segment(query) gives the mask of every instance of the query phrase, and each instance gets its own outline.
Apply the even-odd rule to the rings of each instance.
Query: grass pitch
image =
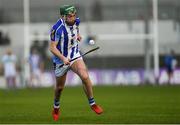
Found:
[[[180,123],[180,86],[98,86],[94,87],[94,93],[96,102],[102,106],[104,110],[104,114],[97,116],[89,107],[88,102],[83,91],[82,86],[76,87],[65,87],[62,95],[61,102],[61,115],[59,121],[55,122],[52,120],[51,113],[53,102],[53,88],[24,89],[18,90],[0,90],[0,123],[51,123],[77,123],[75,124],[84,123],[93,123],[91,124],[100,123],[163,123]]]

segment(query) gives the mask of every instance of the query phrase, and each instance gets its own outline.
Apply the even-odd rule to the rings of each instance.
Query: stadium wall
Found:
[[[122,39],[116,40],[118,39],[109,38],[112,40],[101,40],[97,38],[101,35],[120,34],[120,35],[125,34],[144,34],[144,25],[143,21],[134,21],[130,22],[124,21],[120,21],[122,22],[93,22],[88,24],[84,23],[80,26],[81,32],[82,33],[84,42],[88,35],[92,35],[95,36],[97,44],[101,47],[101,50],[96,53],[95,54],[99,56],[117,56],[140,55],[144,55],[144,40],[142,39],[135,39],[131,40],[127,38],[128,39]],[[180,53],[180,40],[179,31],[174,22],[170,20],[165,20],[167,21],[159,21],[159,34],[160,54],[162,54],[166,53],[166,48],[170,48],[175,49],[176,53]],[[23,48],[24,48],[24,39],[23,24],[9,24],[7,25],[0,25],[0,31],[1,31],[9,35],[11,41],[11,45],[10,45],[15,51],[16,54],[21,56]],[[49,40],[49,33],[51,26],[51,24],[47,23],[39,23],[37,24],[31,24],[30,27],[30,33],[31,41],[32,41],[36,39],[41,40]],[[152,25],[150,22],[150,33],[152,33]],[[82,48],[85,48],[86,44],[82,43]],[[91,56],[95,56],[92,53]],[[0,47],[2,49],[5,47]],[[1,57],[3,55],[1,54],[0,54]]]
[[[111,70],[113,69],[106,70],[108,69],[101,70],[93,69],[89,70],[89,74],[92,81],[93,81],[93,85],[139,85],[148,84],[157,85],[157,84],[162,85],[170,84],[173,85],[180,85],[180,69],[178,68],[175,70],[173,78],[169,84],[168,82],[168,76],[166,70],[163,68],[161,68],[159,78],[159,82],[158,84],[154,78],[153,71],[149,74],[152,74],[149,76],[150,80],[148,83],[146,81],[145,83],[144,71],[143,69],[139,69],[125,70],[119,69]],[[41,74],[40,81],[31,83],[31,87],[33,84],[33,87],[50,87],[55,85],[55,80],[53,72],[43,72],[45,73]],[[66,86],[76,86],[81,85],[81,80],[76,74],[71,71],[69,71],[67,77]],[[17,87],[20,88],[27,87],[21,83],[20,77],[21,76],[17,75]],[[6,86],[5,79],[2,77],[0,77],[0,88],[6,88]]]

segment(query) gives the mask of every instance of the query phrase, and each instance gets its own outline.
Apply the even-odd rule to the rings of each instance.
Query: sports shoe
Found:
[[[58,121],[60,114],[59,108],[53,108],[52,114],[54,121]]]
[[[103,110],[99,105],[93,104],[91,107],[91,108],[96,114],[101,115],[99,114],[103,113]]]

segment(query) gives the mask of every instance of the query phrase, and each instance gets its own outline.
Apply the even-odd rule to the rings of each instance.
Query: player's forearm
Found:
[[[54,55],[58,57],[62,60],[64,60],[65,57],[61,54],[57,48],[53,46],[52,47],[51,45],[50,50]]]

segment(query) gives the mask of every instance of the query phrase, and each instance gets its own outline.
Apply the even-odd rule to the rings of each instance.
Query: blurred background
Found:
[[[100,50],[97,51],[86,56],[84,59],[89,70],[89,73],[94,85],[129,85],[152,84],[180,84],[180,70],[179,66],[180,52],[180,0],[12,0],[0,0],[0,57],[1,61],[0,72],[0,88],[15,87],[19,88],[28,87],[46,87],[53,86],[55,82],[51,58],[52,56],[48,49],[48,46],[50,41],[49,37],[51,26],[59,19],[59,7],[65,4],[69,4],[74,5],[77,9],[77,15],[81,18],[80,31],[83,38],[82,42],[80,44],[81,51],[84,52],[96,46],[100,46]],[[174,64],[174,73],[170,81],[165,66],[165,58],[172,50],[176,60]],[[70,71],[67,80],[66,85],[73,86],[81,84],[80,80],[75,74]],[[11,73],[14,65],[16,69],[15,75]],[[4,55],[14,55],[13,58],[8,58]],[[94,40],[96,44],[90,44],[89,40]],[[8,79],[8,71],[13,78]],[[5,67],[10,67],[5,70]]]

